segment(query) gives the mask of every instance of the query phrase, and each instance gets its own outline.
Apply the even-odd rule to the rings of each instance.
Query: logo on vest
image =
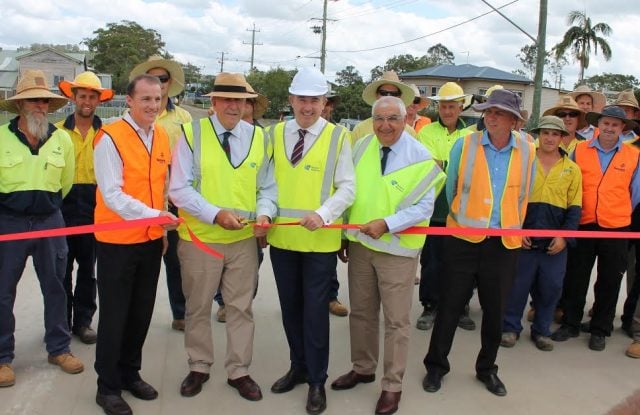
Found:
[[[156,158],[156,161],[161,164],[165,164],[166,163],[165,156],[163,152],[161,152],[159,156],[159,157]]]
[[[406,190],[395,180],[391,180],[390,184],[397,190],[400,192],[404,192]]]
[[[250,162],[252,163],[249,163],[249,167],[255,169],[257,166],[258,165],[254,162]]]
[[[626,167],[624,162],[619,165],[614,167],[615,170],[623,172],[626,171]]]
[[[308,164],[304,166],[304,169],[308,171],[316,172],[320,172],[322,170],[319,167],[313,166],[309,164]]]

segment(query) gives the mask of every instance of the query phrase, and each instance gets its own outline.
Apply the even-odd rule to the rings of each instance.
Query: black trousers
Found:
[[[327,378],[329,354],[329,315],[328,306],[331,281],[331,273],[335,268],[335,252],[328,253],[300,252],[281,249],[271,246],[270,254],[277,287],[282,314],[283,324],[290,350],[291,368],[302,373],[307,373],[309,385],[323,385]]]
[[[428,235],[422,250],[420,258],[421,274],[419,289],[419,300],[423,307],[437,308],[440,290],[440,282],[443,272],[443,246],[445,237],[437,235]],[[445,223],[431,222],[430,227],[445,227]]]
[[[511,287],[515,276],[519,251],[505,248],[500,238],[490,237],[479,243],[472,243],[448,235],[444,241],[444,273],[441,284],[439,307],[435,320],[428,352],[424,359],[424,364],[428,372],[435,371],[442,376],[450,371],[450,365],[447,357],[450,351],[460,315],[476,283],[480,304],[483,312],[481,332],[481,348],[476,361],[476,373],[481,374],[497,373],[495,362],[502,334],[502,321]]]
[[[595,301],[593,307],[593,315],[590,325],[592,334],[603,336],[610,336],[612,329],[622,277],[627,267],[628,239],[604,239],[578,238],[575,247],[570,249],[568,253],[567,270],[563,290],[563,297],[561,304],[564,310],[563,324],[578,329],[582,320],[591,273],[596,259],[598,259],[597,270],[597,278],[594,288]],[[580,226],[579,230],[596,230],[625,231],[629,228],[605,229],[595,225]]]
[[[66,237],[68,248],[68,255],[66,271],[64,282],[67,299],[67,319],[70,329],[75,333],[79,328],[90,326],[95,312],[97,308],[96,301],[96,286],[95,267],[96,261],[95,246],[96,242],[93,234],[80,234]],[[76,274],[75,288],[73,282],[73,276],[74,262],[77,262],[78,266]]]
[[[162,247],[162,239],[129,245],[97,242],[97,268],[99,303],[100,309],[96,350],[95,369],[98,375],[98,392],[104,394],[119,394],[123,386],[140,378],[138,373],[141,367],[142,351],[151,319],[154,306],[161,261]]]

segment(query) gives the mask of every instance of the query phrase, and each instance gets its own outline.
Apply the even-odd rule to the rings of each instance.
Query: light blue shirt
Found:
[[[481,140],[487,162],[494,201],[489,224],[489,228],[501,228],[501,207],[499,202],[502,198],[508,171],[511,152],[515,145],[515,138],[512,132],[508,144],[503,148],[498,150],[490,141],[487,131],[483,129],[483,134]],[[457,140],[451,150],[446,184],[446,194],[450,209],[451,204],[456,194],[462,147],[464,137]],[[533,164],[530,174],[530,182],[532,187],[535,173],[535,162]]]

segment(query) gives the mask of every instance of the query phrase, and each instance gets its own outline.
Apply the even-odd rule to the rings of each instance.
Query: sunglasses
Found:
[[[25,100],[31,103],[43,103],[47,104],[50,103],[50,98],[28,98]]]
[[[559,111],[561,112],[557,112],[556,115],[557,117],[562,118],[569,116],[569,117],[574,118],[578,117],[580,114],[579,112],[575,111],[566,112],[564,111]]]
[[[376,92],[381,96],[387,96],[400,97],[402,93],[400,92],[402,91],[392,91],[381,89],[380,89]]]
[[[156,76],[161,83],[166,83],[171,79],[170,76],[171,75],[158,75],[160,76]]]
[[[413,101],[413,104],[417,105],[421,103],[421,98],[419,97],[415,97]]]

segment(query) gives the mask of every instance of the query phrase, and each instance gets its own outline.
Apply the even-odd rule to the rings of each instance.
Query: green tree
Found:
[[[584,79],[584,70],[588,68],[592,46],[595,56],[598,52],[599,47],[606,61],[611,60],[612,52],[610,46],[605,38],[611,35],[612,31],[611,27],[605,23],[598,23],[593,25],[591,19],[587,16],[585,12],[577,11],[571,11],[568,16],[568,25],[577,24],[568,29],[561,42],[553,47],[557,57],[563,56],[569,49],[574,58],[580,65],[579,83]]]
[[[185,63],[187,64],[182,64],[183,69],[185,76],[185,86],[189,85],[189,92],[205,92],[200,90],[199,85],[202,79],[201,68],[189,62]]]
[[[454,64],[454,54],[445,46],[438,42],[436,45],[430,47],[427,51],[427,56],[429,60],[430,65]]]
[[[370,117],[371,108],[362,100],[362,93],[365,87],[362,76],[359,73],[353,66],[348,66],[336,74],[336,84],[339,86],[333,91],[340,97],[340,101],[334,110],[333,119],[337,121],[344,118],[361,119]]]
[[[49,48],[62,52],[67,53],[77,53],[82,52],[79,46],[75,44],[52,44],[38,43],[34,43],[29,46],[22,46],[17,48],[17,52],[24,51],[37,51]]]
[[[537,60],[537,47],[534,43],[530,45],[526,45],[520,49],[520,53],[516,56],[520,61],[522,65],[525,69],[524,76],[527,76],[532,79],[535,77],[536,66]],[[546,51],[544,62],[545,66],[550,64],[550,59],[551,53]]]
[[[359,73],[354,66],[350,65],[340,71],[336,72],[336,76],[335,83],[340,86],[346,86],[351,85],[357,83],[363,83],[363,78]]]
[[[387,60],[384,66],[376,66],[371,71],[371,79],[372,81],[380,77],[384,71],[393,70],[399,74],[414,71],[435,65],[426,54],[420,57],[416,57],[410,54],[396,55]]]
[[[112,75],[114,89],[120,93],[124,93],[128,80],[129,73],[134,66],[144,61],[150,56],[156,54],[161,54],[165,45],[159,33],[152,29],[146,29],[135,22],[126,20],[119,23],[108,23],[105,28],[98,29],[93,32],[94,38],[84,38],[83,42],[94,55],[91,63],[97,71],[108,73]]]
[[[637,89],[640,85],[640,81],[635,76],[631,75],[605,73],[585,78],[583,83],[589,86],[591,89],[599,91],[622,91],[628,89]],[[576,83],[575,87],[577,87],[581,83]]]
[[[254,70],[247,75],[247,80],[254,90],[266,96],[270,102],[267,110],[265,114],[265,118],[278,118],[280,113],[289,109],[288,96],[288,87],[295,74],[296,70],[287,70],[280,68],[275,68],[265,72]]]

